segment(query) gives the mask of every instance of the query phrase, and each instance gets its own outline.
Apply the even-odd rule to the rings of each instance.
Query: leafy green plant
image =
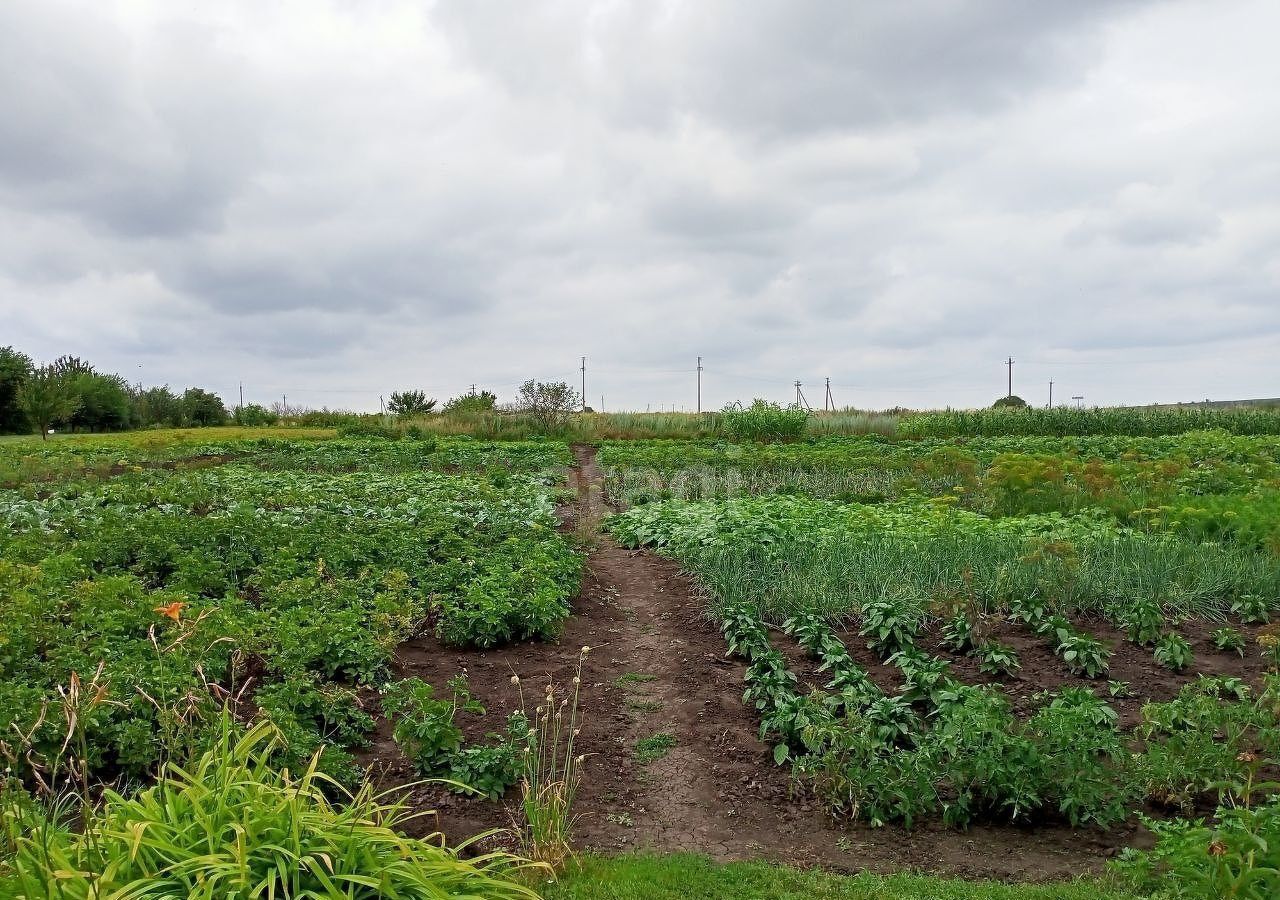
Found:
[[[721,412],[721,424],[727,434],[739,440],[769,441],[796,440],[804,434],[809,414],[799,407],[784,408],[777,404],[757,398],[746,410],[728,406]]]
[[[993,641],[989,641],[977,647],[973,653],[979,662],[979,670],[986,674],[1001,676],[1007,676],[1013,674],[1021,667],[1015,651],[1006,645]]]
[[[1121,623],[1129,640],[1141,646],[1153,644],[1159,639],[1164,623],[1164,615],[1159,602],[1151,598],[1141,598],[1130,603],[1122,616]]]
[[[519,780],[524,766],[524,751],[528,743],[530,727],[527,717],[521,712],[514,712],[509,716],[504,735],[489,734],[489,745],[461,747],[449,754],[447,763],[450,780],[456,784],[450,786],[463,793],[475,793],[490,799],[497,799]]]
[[[893,598],[886,597],[873,600],[864,605],[862,611],[863,623],[859,633],[868,638],[867,647],[887,656],[913,646],[920,626],[919,614],[901,601]]]
[[[465,675],[458,675],[448,682],[450,697],[436,698],[433,686],[414,676],[387,685],[382,692],[382,708],[393,725],[393,739],[412,760],[420,773],[430,776],[447,774],[453,753],[460,749],[464,735],[454,720],[459,711],[483,715],[484,707],[470,695]]]
[[[1162,821],[1143,817],[1143,824],[1156,835],[1155,847],[1148,851],[1127,850],[1113,866],[1140,889],[1162,892],[1165,897],[1229,897],[1241,900],[1267,900],[1280,895],[1280,802],[1274,801],[1258,807],[1220,807],[1212,825],[1202,819]]]
[[[974,625],[969,616],[963,612],[959,612],[946,621],[941,632],[943,645],[956,652],[961,653],[974,649],[976,640]]]
[[[1072,673],[1091,678],[1099,677],[1108,671],[1110,652],[1098,639],[1074,631],[1060,638],[1055,649]]]
[[[1216,649],[1221,652],[1235,652],[1242,658],[1245,654],[1245,640],[1243,635],[1236,629],[1229,627],[1221,627],[1211,631],[1211,639]]]
[[[1269,621],[1271,604],[1261,596],[1250,594],[1245,594],[1233,601],[1230,608],[1232,613],[1236,615],[1244,622],[1249,624],[1260,623],[1265,623]]]
[[[1153,655],[1157,663],[1176,672],[1184,671],[1191,663],[1193,658],[1193,652],[1188,642],[1176,632],[1168,632],[1157,641]]]

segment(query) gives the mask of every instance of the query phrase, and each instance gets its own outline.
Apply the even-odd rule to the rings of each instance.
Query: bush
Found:
[[[279,421],[279,417],[273,412],[258,404],[250,404],[250,405],[237,408],[233,417],[236,425],[251,427],[258,427],[274,425]]]
[[[1024,399],[1016,395],[1010,395],[1000,398],[993,403],[992,408],[996,409],[1003,408],[1009,408],[1024,409],[1028,405]]]
[[[751,440],[764,442],[798,440],[804,435],[808,419],[808,412],[795,406],[784,408],[778,404],[757,398],[749,408],[737,409],[731,406],[725,408],[721,415],[722,426],[727,434],[737,440]]]

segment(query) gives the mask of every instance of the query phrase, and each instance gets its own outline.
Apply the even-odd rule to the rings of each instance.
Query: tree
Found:
[[[181,403],[184,423],[197,426],[214,426],[226,424],[229,415],[221,399],[214,394],[198,388],[188,388],[183,395]]]
[[[73,379],[58,371],[53,365],[36,368],[26,379],[18,393],[18,403],[29,421],[39,429],[43,439],[47,440],[48,431],[53,423],[69,418],[77,409],[79,402]]]
[[[249,404],[249,405],[237,408],[232,416],[237,425],[255,427],[273,425],[277,423],[280,416],[258,404]]]
[[[516,402],[517,409],[529,415],[543,430],[552,431],[563,427],[571,414],[582,405],[581,395],[565,382],[543,383],[530,380],[520,386]]]
[[[27,419],[18,402],[18,395],[22,385],[31,374],[33,367],[32,359],[11,347],[2,347],[0,351],[0,433],[25,431],[28,426]]]
[[[448,401],[443,408],[444,414],[451,414],[480,413],[493,411],[496,407],[497,398],[495,394],[484,389],[478,393],[473,390],[468,393],[459,396]]]
[[[90,431],[110,431],[127,429],[130,424],[132,404],[128,384],[119,376],[92,372],[75,374],[69,376],[79,398],[79,405],[68,421],[72,428]]]
[[[420,390],[407,390],[402,392],[392,392],[387,405],[388,411],[398,416],[403,417],[428,414],[438,403],[434,398],[427,398],[424,392]]]
[[[1000,398],[993,404],[993,408],[1025,408],[1027,405],[1026,401],[1017,395],[1009,395]]]
[[[171,427],[179,427],[182,423],[183,417],[182,400],[165,385],[143,390],[140,386],[132,392],[132,421],[136,427],[151,427],[159,425],[167,425]]]

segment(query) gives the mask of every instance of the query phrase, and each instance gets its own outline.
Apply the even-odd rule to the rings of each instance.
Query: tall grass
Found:
[[[631,440],[673,438],[693,440],[708,439],[732,440],[733,436],[725,426],[725,417],[720,413],[586,413],[571,415],[562,428],[546,430],[527,415],[505,412],[432,415],[394,423],[398,427],[416,426],[426,433],[441,435],[468,435],[479,439],[496,440],[528,439],[539,436],[586,443],[608,440]],[[879,434],[893,436],[897,419],[894,415],[844,411],[811,414],[807,420],[804,436]]]
[[[274,897],[283,900],[372,900],[376,898],[536,898],[536,894],[511,879],[523,862],[499,852],[464,861],[439,838],[410,839],[398,830],[410,817],[399,804],[374,795],[369,786],[335,804],[327,795],[342,790],[316,770],[316,760],[296,776],[270,765],[278,741],[273,726],[263,722],[244,734],[226,717],[215,745],[188,769],[172,765],[157,783],[131,798],[106,790],[99,810],[80,827],[70,828],[55,818],[10,817],[27,831],[8,837],[16,849],[7,885],[0,879],[0,895],[40,900],[170,897],[215,900],[231,897]]]

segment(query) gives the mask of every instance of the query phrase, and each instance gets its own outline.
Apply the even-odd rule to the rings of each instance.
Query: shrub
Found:
[[[992,405],[993,409],[1007,408],[1024,409],[1028,405],[1024,399],[1016,395],[1007,395],[996,400]]]
[[[391,414],[403,417],[428,414],[436,405],[437,401],[433,398],[429,398],[420,390],[392,391],[386,408]]]

